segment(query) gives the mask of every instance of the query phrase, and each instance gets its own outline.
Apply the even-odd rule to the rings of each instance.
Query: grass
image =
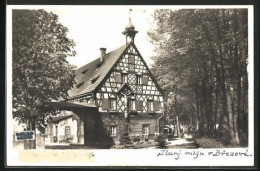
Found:
[[[201,136],[198,134],[197,133],[194,137],[194,141],[199,147],[200,148],[239,148],[243,147],[241,148],[248,147],[246,146],[230,144],[225,144],[221,142],[222,141],[216,139],[213,135],[207,135]]]
[[[197,138],[195,141],[196,145],[197,143],[199,147],[202,148],[225,148],[225,146],[220,142],[212,138]]]
[[[135,149],[144,148],[153,147],[157,145],[157,142],[151,141],[147,141],[149,142],[143,142],[135,143],[131,145],[129,145],[125,148],[130,149]],[[115,144],[114,149],[123,149],[126,147],[123,145],[116,145]]]

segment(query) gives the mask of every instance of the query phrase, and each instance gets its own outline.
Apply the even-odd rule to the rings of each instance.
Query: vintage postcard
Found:
[[[13,85],[7,87],[7,106],[6,161],[7,167],[18,166],[254,166],[254,63],[253,6],[248,5],[240,6],[149,6],[75,5],[71,6],[45,5],[24,6],[20,5],[7,5],[7,85]]]

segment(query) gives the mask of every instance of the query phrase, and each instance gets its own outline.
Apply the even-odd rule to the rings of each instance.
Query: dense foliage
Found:
[[[247,145],[248,127],[248,86],[247,63],[248,56],[247,33],[247,9],[192,9],[170,10],[164,9],[162,10],[156,10],[154,14],[154,21],[155,25],[154,29],[149,32],[149,36],[156,49],[158,55],[154,57],[154,65],[152,69],[159,83],[170,97],[167,103],[166,117],[169,124],[177,120],[175,116],[179,116],[179,121],[183,124],[189,124],[196,125],[198,121],[199,131],[202,135],[214,135],[219,138],[224,142],[234,144]]]
[[[12,80],[13,110],[13,117],[24,123],[27,123],[28,129],[33,130],[35,129],[35,125],[40,129],[44,124],[46,113],[40,112],[38,107],[44,102],[61,99],[67,97],[67,92],[73,85],[74,73],[75,67],[71,65],[66,61],[66,56],[75,56],[75,51],[72,50],[76,43],[66,37],[67,35],[68,29],[58,22],[58,16],[52,13],[48,13],[43,10],[13,10],[12,21],[13,34],[12,47]]]

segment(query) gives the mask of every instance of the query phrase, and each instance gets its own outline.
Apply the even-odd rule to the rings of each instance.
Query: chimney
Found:
[[[106,54],[106,48],[100,48],[100,62],[101,64],[104,60],[104,58]]]

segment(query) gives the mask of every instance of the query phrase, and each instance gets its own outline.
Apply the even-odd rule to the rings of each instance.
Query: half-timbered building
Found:
[[[66,101],[68,102],[84,104],[88,104],[96,106],[96,109],[86,111],[86,118],[83,113],[79,116],[85,121],[85,141],[89,141],[101,139],[100,137],[108,136],[113,142],[119,142],[120,137],[124,131],[127,124],[130,137],[138,133],[142,139],[145,135],[151,139],[155,134],[162,131],[162,124],[164,111],[163,104],[163,93],[161,89],[140,53],[135,44],[134,39],[137,32],[131,22],[131,18],[122,35],[125,35],[126,41],[125,45],[106,54],[106,48],[100,48],[100,57],[93,61],[83,66],[76,71],[75,81],[76,83],[74,87],[69,92],[69,97]]]

